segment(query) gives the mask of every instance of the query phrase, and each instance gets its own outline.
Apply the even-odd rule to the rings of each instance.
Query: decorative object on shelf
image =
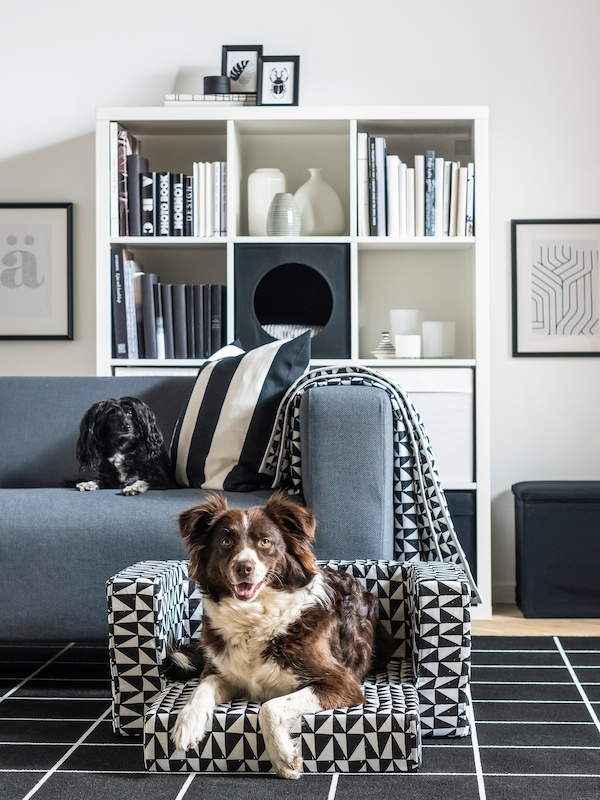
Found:
[[[422,334],[423,358],[450,358],[455,356],[455,335],[456,327],[455,322],[431,321],[424,321],[422,324]]]
[[[230,79],[230,91],[236,93],[255,93],[257,89],[258,62],[263,50],[263,45],[222,45],[222,74]]]
[[[299,56],[264,56],[260,55],[258,61],[257,100],[257,105],[266,106],[297,106],[299,91]]]
[[[73,340],[72,241],[72,203],[0,203],[0,339],[23,339],[27,340],[48,339]]]
[[[270,236],[297,236],[300,234],[301,226],[300,214],[292,194],[287,192],[275,194],[268,211],[267,220],[267,234]]]
[[[383,331],[381,335],[381,339],[376,349],[371,352],[376,358],[384,360],[385,359],[392,359],[396,357],[395,348],[391,341],[389,331]]]
[[[248,231],[250,236],[267,236],[267,216],[274,194],[287,192],[287,183],[285,174],[278,168],[259,168],[249,175],[247,200],[248,208]]]
[[[600,219],[544,220],[511,220],[513,325],[513,356],[600,356],[600,311],[597,303],[600,237]]]
[[[331,235],[342,235],[345,231],[345,218],[341,200],[333,188],[323,179],[321,168],[309,168],[310,179],[297,190],[294,197],[299,209],[301,217],[301,235],[306,236]]]
[[[224,75],[217,76],[205,76],[203,82],[205,95],[218,94],[222,95],[231,93],[230,80],[228,76]]]
[[[421,335],[421,327],[424,315],[422,310],[415,309],[390,309],[390,324],[392,336],[394,340],[397,335]]]
[[[395,345],[395,356],[398,358],[420,358],[421,354],[421,336],[414,334],[397,334],[394,339]]]

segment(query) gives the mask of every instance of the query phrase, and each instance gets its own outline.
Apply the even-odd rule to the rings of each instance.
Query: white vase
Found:
[[[267,234],[270,236],[296,236],[300,235],[301,225],[300,215],[292,193],[278,193],[274,196],[270,205],[267,217]]]
[[[301,235],[308,236],[331,235],[342,235],[345,231],[345,217],[341,201],[335,190],[321,177],[321,168],[309,168],[310,179],[297,190],[294,196],[300,212],[301,220]]]
[[[250,236],[267,236],[267,215],[273,197],[278,193],[284,193],[287,189],[286,176],[282,171],[276,168],[260,168],[249,175],[247,185],[248,223],[248,231]]]

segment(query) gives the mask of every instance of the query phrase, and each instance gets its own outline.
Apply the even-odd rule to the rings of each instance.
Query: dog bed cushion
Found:
[[[233,491],[249,491],[269,485],[273,479],[259,472],[281,400],[287,390],[308,368],[310,356],[310,332],[290,340],[277,340],[244,353],[209,361],[201,368],[188,401],[176,425],[171,445],[171,458],[175,468],[177,481],[180,485],[206,489]]]

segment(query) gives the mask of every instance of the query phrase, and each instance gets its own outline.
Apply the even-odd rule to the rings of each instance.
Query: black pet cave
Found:
[[[343,244],[293,245],[249,244],[235,246],[235,334],[245,349],[250,349],[277,339],[292,338],[307,330],[311,331],[311,358],[350,358],[350,261],[349,246]]]

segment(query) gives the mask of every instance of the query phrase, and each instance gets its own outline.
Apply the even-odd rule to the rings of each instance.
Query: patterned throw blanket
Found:
[[[388,394],[392,408],[394,424],[394,508],[395,558],[400,561],[445,561],[455,563],[466,573],[472,588],[472,603],[479,604],[481,599],[450,517],[444,492],[437,473],[429,439],[418,413],[406,394],[399,386],[381,373],[370,368],[353,365],[315,369],[306,373],[294,383],[281,402],[261,471],[273,478],[272,487],[286,489],[293,494],[300,494],[302,485],[299,416],[300,402],[305,391],[312,387],[335,385],[363,385],[381,388]]]

